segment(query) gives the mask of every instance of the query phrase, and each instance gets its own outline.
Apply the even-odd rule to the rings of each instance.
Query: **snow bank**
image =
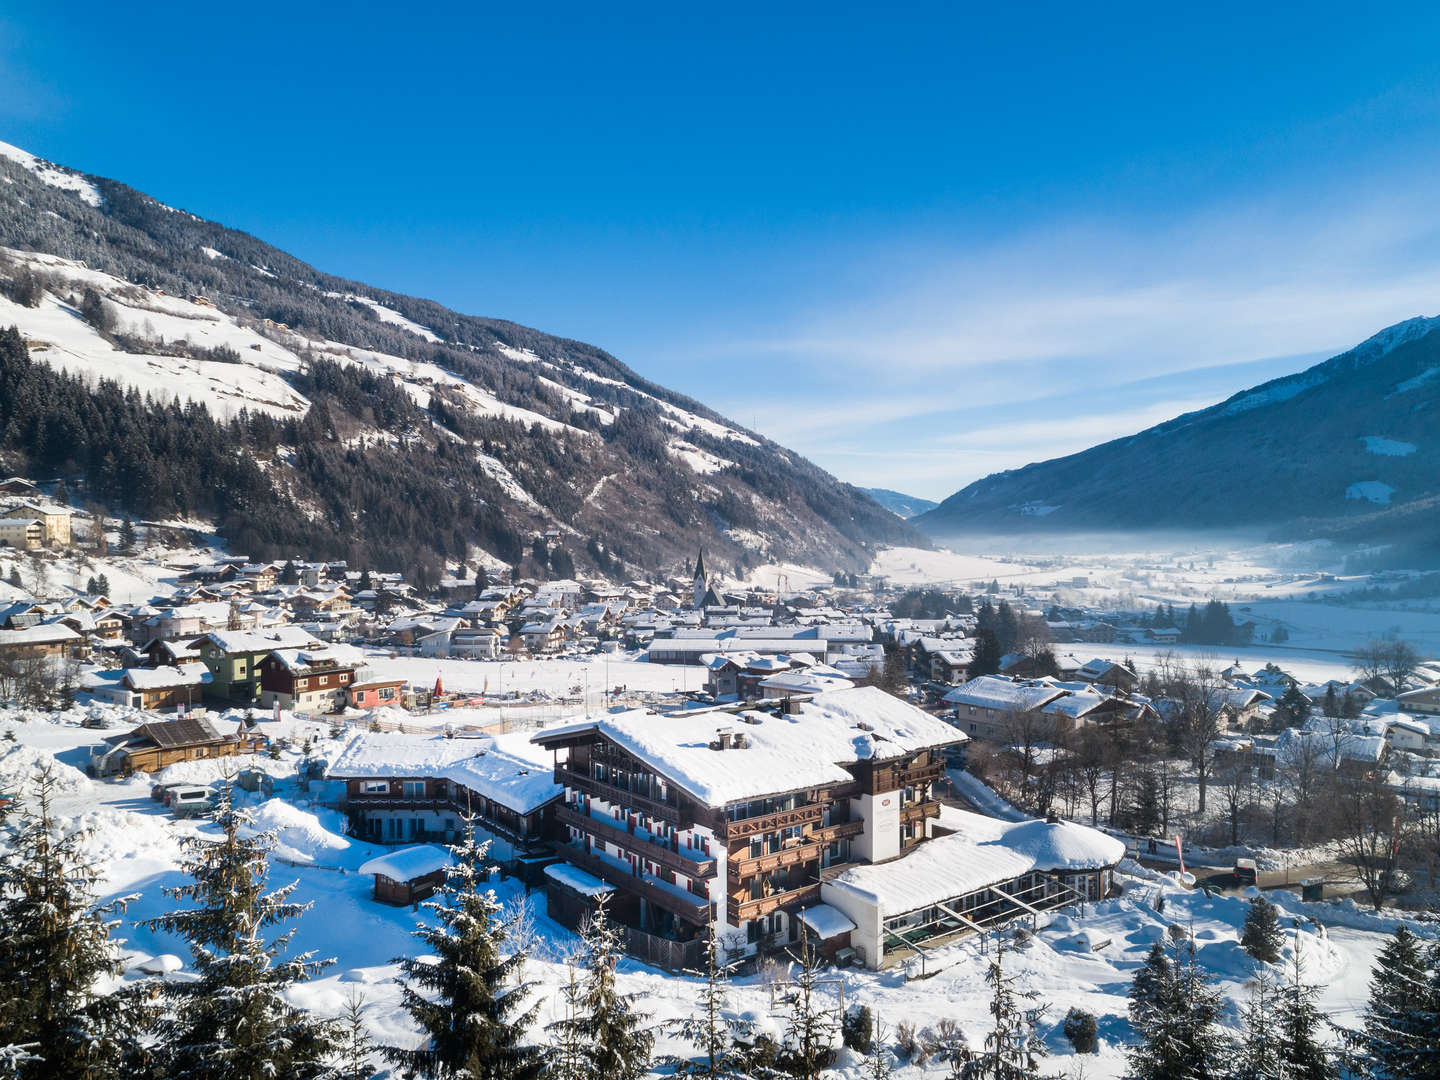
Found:
[[[252,832],[276,831],[277,837],[276,855],[297,863],[334,862],[337,857],[351,848],[351,841],[336,830],[344,828],[342,815],[332,811],[308,811],[279,798],[271,798],[252,811],[255,820]],[[327,821],[322,822],[322,813]]]
[[[45,766],[51,767],[56,793],[74,795],[88,793],[96,786],[83,772],[58,760],[49,751],[21,743],[0,743],[0,791],[12,795],[30,795],[34,789],[34,777]]]

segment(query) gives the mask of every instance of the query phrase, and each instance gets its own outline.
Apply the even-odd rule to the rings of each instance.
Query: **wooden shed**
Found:
[[[374,899],[396,905],[407,905],[415,903],[432,895],[444,880],[447,868],[452,864],[452,856],[447,848],[428,844],[396,850],[368,861],[359,867],[359,873],[374,875]]]

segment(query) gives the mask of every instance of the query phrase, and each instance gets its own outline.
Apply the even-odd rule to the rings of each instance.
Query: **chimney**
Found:
[[[733,738],[733,734],[731,730],[727,728],[717,729],[717,749],[724,750],[731,747]]]

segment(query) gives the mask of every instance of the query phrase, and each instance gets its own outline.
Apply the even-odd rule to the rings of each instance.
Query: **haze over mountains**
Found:
[[[1440,441],[1436,427],[1440,380],[1440,318],[1414,318],[1384,329],[1356,347],[1306,370],[1253,387],[1211,407],[1071,455],[988,476],[964,488],[912,522],[937,539],[970,534],[1262,529],[1275,538],[1323,537],[1357,543],[1398,544],[1408,552],[1434,554],[1440,514]]]
[[[547,531],[563,539],[569,563],[625,574],[666,569],[703,546],[717,569],[778,559],[863,570],[875,545],[927,541],[869,496],[771,441],[739,427],[700,403],[648,381],[599,348],[497,319],[462,315],[438,304],[328,275],[253,237],[170,207],[117,181],[82,175],[0,143],[0,327],[18,326],[32,361],[84,381],[62,387],[10,355],[12,391],[44,398],[27,416],[64,399],[77,415],[96,406],[83,397],[105,379],[171,408],[134,423],[128,446],[93,446],[80,416],[54,416],[0,433],[0,468],[72,477],[83,495],[150,518],[208,517],[232,543],[260,558],[304,547],[309,556],[365,557],[382,566],[472,557],[517,562],[532,551],[532,537]],[[154,434],[184,423],[186,402],[219,420],[220,457],[199,484]]]
[[[880,504],[902,518],[909,519],[934,508],[939,504],[931,500],[884,488],[866,488],[865,491]]]

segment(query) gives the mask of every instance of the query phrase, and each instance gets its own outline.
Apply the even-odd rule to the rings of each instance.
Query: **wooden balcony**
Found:
[[[940,779],[944,773],[945,767],[943,762],[917,764],[897,771],[896,779],[900,787],[933,782]]]
[[[811,803],[792,809],[758,817],[742,819],[737,821],[726,821],[726,837],[729,842],[768,832],[800,825],[815,825],[824,819],[824,805],[817,803]]]
[[[708,926],[710,921],[710,904],[707,899],[696,896],[689,900],[674,891],[660,887],[602,857],[571,844],[560,846],[558,852],[564,860],[621,889],[636,895],[696,926]]]
[[[692,878],[701,878],[713,875],[717,862],[712,856],[697,861],[666,845],[630,831],[621,824],[580,812],[563,803],[558,803],[553,810],[557,821],[592,833],[646,858]]]
[[[456,802],[452,797],[438,797],[434,796],[412,797],[388,794],[367,794],[345,795],[344,808],[352,811],[371,810],[390,810],[433,811],[443,813],[459,813]]]
[[[901,824],[910,824],[931,817],[938,817],[941,805],[938,800],[926,800],[901,808]]]
[[[729,861],[728,874],[731,879],[741,880],[819,859],[824,851],[834,840],[860,834],[864,828],[863,819],[819,828],[806,835],[801,843],[757,856],[738,858],[733,855]]]
[[[765,916],[783,908],[788,909],[812,906],[821,902],[821,888],[818,882],[800,888],[757,899],[749,899],[733,904],[732,921],[743,921]]]
[[[585,774],[571,770],[562,765],[557,765],[555,771],[555,782],[591,795],[622,807],[639,811],[651,817],[661,819],[683,829],[692,827],[695,823],[693,816],[676,804],[657,800],[593,778]]]

